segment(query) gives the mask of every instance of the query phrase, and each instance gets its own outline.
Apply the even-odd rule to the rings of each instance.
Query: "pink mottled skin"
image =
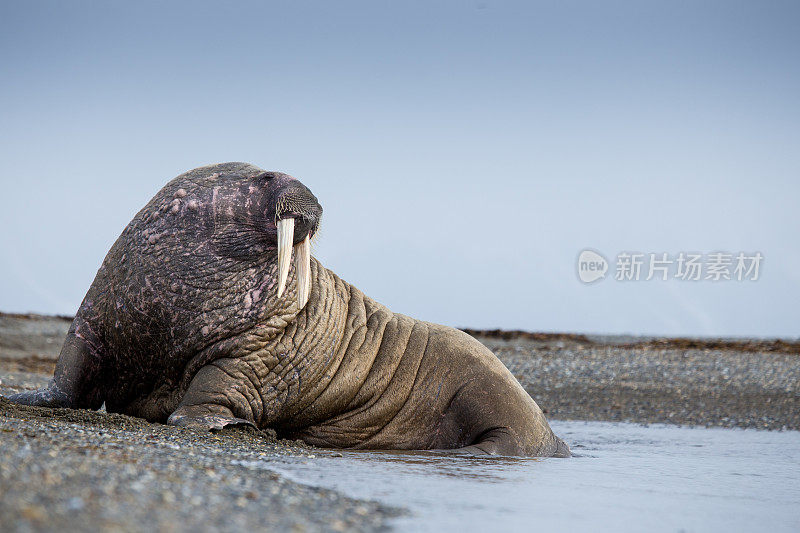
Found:
[[[245,163],[226,163],[192,170],[172,180],[135,216],[109,251],[77,313],[60,354],[53,381],[47,388],[14,395],[12,401],[35,405],[98,409],[104,402],[107,410],[172,424],[211,429],[239,423],[271,428],[314,445],[344,448],[455,449],[461,452],[569,456],[568,447],[553,434],[541,410],[491,351],[462,332],[393,313],[311,259],[311,289],[307,305],[298,309],[294,266],[290,270],[285,293],[277,298],[277,220],[288,217],[295,218],[295,245],[317,231],[323,208],[304,185],[287,174],[266,171]]]

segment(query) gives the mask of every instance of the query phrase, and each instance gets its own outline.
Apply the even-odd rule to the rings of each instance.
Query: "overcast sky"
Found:
[[[2,2],[0,9],[0,311],[74,314],[110,245],[137,211],[171,178],[196,166],[225,161],[244,161],[297,176],[318,196],[326,212],[314,253],[328,268],[396,311],[453,326],[520,328],[529,330],[684,335],[798,336],[800,294],[800,11],[796,2],[716,2],[284,2]],[[758,281],[615,280],[617,255],[623,252],[668,253],[762,253]],[[611,262],[606,278],[587,285],[578,280],[577,255],[586,247],[598,251]]]

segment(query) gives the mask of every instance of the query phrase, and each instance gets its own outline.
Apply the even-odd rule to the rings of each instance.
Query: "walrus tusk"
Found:
[[[294,236],[294,218],[285,218],[279,220],[277,224],[278,242],[278,283],[277,296],[280,298],[284,291],[288,274]]]
[[[306,235],[305,239],[295,247],[295,263],[298,288],[297,300],[299,309],[302,309],[307,303],[309,298],[311,285],[310,270],[310,242],[309,235]]]

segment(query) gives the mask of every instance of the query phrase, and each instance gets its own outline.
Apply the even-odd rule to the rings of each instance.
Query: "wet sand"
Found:
[[[238,530],[254,528],[306,531],[381,530],[403,510],[346,497],[336,492],[298,484],[266,470],[255,473],[241,465],[250,461],[289,456],[301,458],[336,452],[316,450],[295,442],[280,441],[269,431],[234,429],[208,434],[170,427],[120,415],[83,411],[21,407],[0,399],[0,531],[82,530]],[[800,429],[800,343],[793,341],[670,339],[485,331],[469,331],[498,355],[552,419],[628,421],[771,429]],[[0,396],[43,385],[51,378],[56,357],[71,320],[67,318],[0,314]]]

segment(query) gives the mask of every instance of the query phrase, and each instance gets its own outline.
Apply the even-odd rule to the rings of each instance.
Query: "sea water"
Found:
[[[739,531],[800,532],[800,432],[704,428],[617,423],[552,421],[553,430],[571,445],[575,457],[569,459],[450,456],[424,453],[356,452],[314,452],[315,457],[286,457],[248,466],[269,469],[300,483],[333,489],[355,498],[372,500],[407,509],[408,513],[389,522],[399,531]]]

